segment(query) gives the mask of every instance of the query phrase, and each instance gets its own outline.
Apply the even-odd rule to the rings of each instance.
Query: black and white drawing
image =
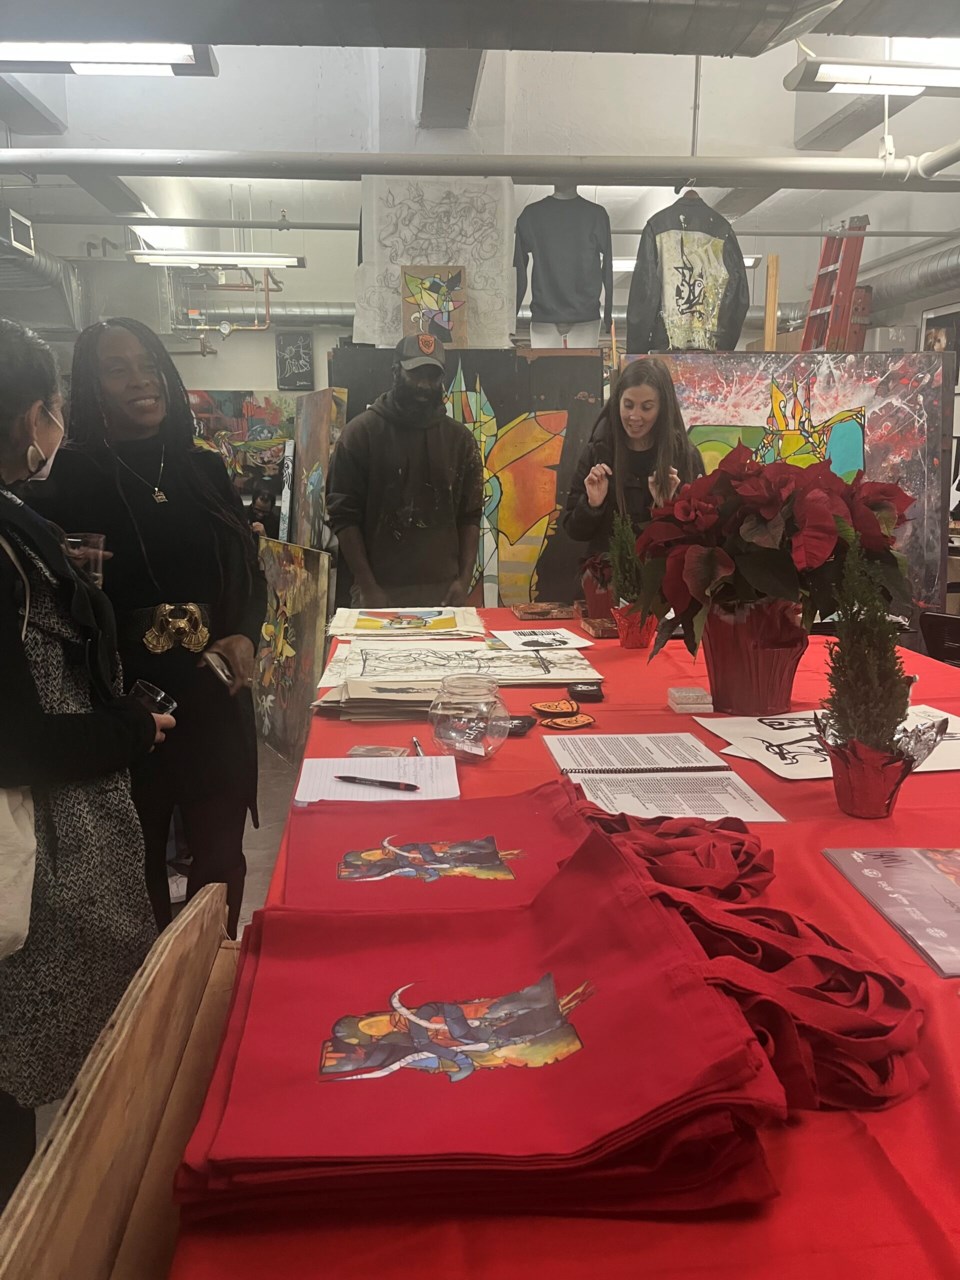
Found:
[[[602,678],[580,653],[575,651],[540,652],[492,650],[480,644],[459,644],[440,641],[408,646],[395,643],[368,644],[356,641],[348,646],[340,646],[319,683],[324,687],[338,685],[347,680],[373,680],[382,685],[397,684],[412,686],[437,683],[445,677],[459,675],[488,677],[503,685],[558,685],[581,681],[594,681]]]

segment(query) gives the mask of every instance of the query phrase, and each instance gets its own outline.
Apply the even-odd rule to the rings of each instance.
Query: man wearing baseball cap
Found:
[[[444,349],[432,334],[408,335],[397,345],[393,389],[348,423],[331,458],[327,489],[328,518],[353,577],[352,603],[369,608],[466,603],[476,565],[483,500],[483,469],[478,445],[469,429],[446,416],[444,405]]]

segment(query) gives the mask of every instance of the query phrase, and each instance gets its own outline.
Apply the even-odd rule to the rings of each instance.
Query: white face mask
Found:
[[[28,453],[28,466],[35,460],[37,464],[36,469],[32,470],[29,477],[30,481],[42,481],[48,478],[57,452],[64,438],[65,428],[62,420],[56,417],[47,407],[43,406],[44,412],[59,429],[59,433],[56,443],[51,449],[49,455],[45,456],[39,446],[35,443],[31,444]]]

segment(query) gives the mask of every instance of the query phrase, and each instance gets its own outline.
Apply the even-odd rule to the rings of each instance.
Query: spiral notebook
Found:
[[[562,773],[581,786],[585,797],[608,812],[643,817],[694,816],[710,820],[731,816],[754,822],[783,822],[783,818],[734,772],[730,765],[687,732],[678,734],[545,736],[546,745]]]

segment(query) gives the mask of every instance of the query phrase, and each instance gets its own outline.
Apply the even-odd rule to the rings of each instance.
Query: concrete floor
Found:
[[[292,794],[300,767],[289,764],[268,747],[259,744],[259,805],[260,827],[256,830],[249,821],[244,843],[247,871],[243,904],[240,917],[240,929],[250,922],[254,912],[264,905],[283,831]]]

